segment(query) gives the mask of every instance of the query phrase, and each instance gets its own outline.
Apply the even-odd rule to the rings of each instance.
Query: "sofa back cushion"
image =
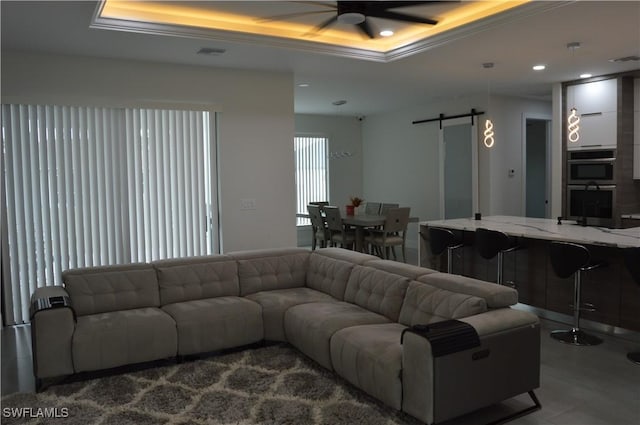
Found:
[[[310,288],[323,292],[330,295],[339,300],[344,300],[344,295],[348,279],[352,270],[355,265],[351,262],[313,253],[309,258],[309,262],[306,280],[306,285]]]
[[[410,280],[406,277],[369,267],[363,266],[355,266],[350,275],[345,292],[344,301],[358,305],[368,310],[385,316],[393,321],[397,321],[405,295]]]
[[[305,286],[307,269],[310,251],[302,248],[285,248],[281,249],[270,249],[235,252],[227,254],[232,258],[237,261],[240,290],[240,294],[244,296],[254,293],[267,290],[285,289]]]
[[[484,299],[472,295],[453,292],[416,281],[412,281],[409,285],[400,313],[398,322],[405,325],[410,326],[417,324],[425,324],[450,319],[457,319],[473,315],[482,313],[487,311],[487,305]]]
[[[76,315],[80,316],[122,310],[159,306],[160,302],[158,284],[155,269],[149,264],[139,263],[135,264],[83,268],[66,270],[62,274],[62,279],[66,289],[70,296]]]
[[[377,259],[364,263],[364,265],[396,274],[407,277],[414,280],[421,276],[438,272],[432,269],[417,266],[396,261],[375,258]]]
[[[161,305],[165,305],[178,302],[226,296],[238,296],[240,292],[239,285],[237,264],[235,260],[226,255],[213,255],[211,256],[192,257],[178,259],[160,260],[152,263],[157,272],[160,294]]]
[[[435,287],[448,290],[452,292],[473,295],[484,299],[489,308],[501,308],[516,304],[518,301],[518,294],[516,290],[505,286],[468,277],[444,273],[434,273],[417,278],[418,281],[423,282]]]

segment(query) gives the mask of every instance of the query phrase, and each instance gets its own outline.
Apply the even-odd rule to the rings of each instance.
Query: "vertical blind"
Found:
[[[328,139],[325,137],[295,137],[294,142],[296,177],[296,214],[307,214],[307,205],[311,202],[324,201],[328,201]],[[297,217],[297,226],[306,225],[310,225],[310,220],[306,218]]]
[[[3,293],[3,324],[28,322],[29,295],[38,287],[61,284],[61,271],[71,268],[145,261],[171,257],[211,254],[217,249],[213,234],[215,187],[211,143],[211,124],[208,111],[190,111],[30,105],[2,105],[2,173],[4,186],[2,247]]]

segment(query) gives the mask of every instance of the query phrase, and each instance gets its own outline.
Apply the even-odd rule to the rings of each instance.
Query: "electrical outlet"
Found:
[[[256,208],[256,200],[252,198],[247,198],[249,199],[241,199],[240,206],[240,210],[255,210]]]

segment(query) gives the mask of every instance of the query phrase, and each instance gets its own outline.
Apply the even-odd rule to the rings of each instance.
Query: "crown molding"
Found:
[[[463,38],[469,37],[497,26],[545,12],[570,4],[576,1],[534,1],[444,32],[411,43],[385,52],[371,50],[313,41],[295,39],[265,35],[258,35],[233,31],[210,29],[182,25],[166,24],[102,17],[102,11],[106,0],[98,2],[89,28],[108,30],[122,31],[143,34],[202,39],[226,42],[232,42],[298,50],[313,53],[325,54],[355,59],[386,63],[398,60],[439,47]]]

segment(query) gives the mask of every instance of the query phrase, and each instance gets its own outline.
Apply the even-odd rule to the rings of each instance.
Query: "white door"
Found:
[[[443,219],[464,218],[472,217],[478,208],[477,177],[478,173],[477,160],[477,133],[475,123],[478,119],[474,119],[474,124],[471,123],[471,117],[452,120],[442,121],[442,127],[440,131],[440,203],[440,212]]]

